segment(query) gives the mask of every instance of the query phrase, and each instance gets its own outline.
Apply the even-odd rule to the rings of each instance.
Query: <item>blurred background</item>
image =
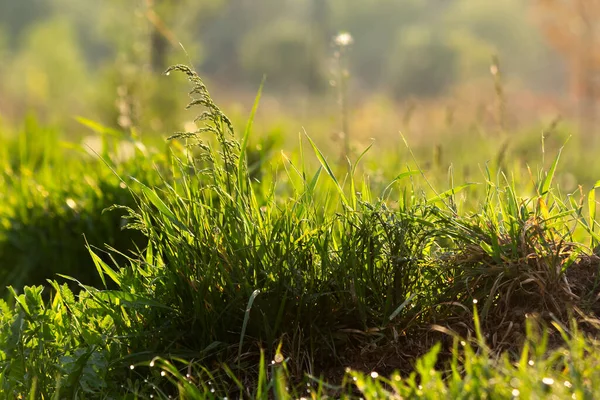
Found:
[[[33,115],[42,124],[60,127],[61,134],[77,139],[86,132],[74,117],[82,116],[125,131],[132,129],[143,135],[163,137],[183,128],[192,117],[185,113],[185,81],[160,74],[172,63],[192,64],[205,80],[217,101],[241,125],[245,120],[264,75],[266,80],[257,131],[270,131],[283,145],[304,129],[324,146],[338,146],[347,139],[347,150],[364,148],[373,139],[383,148],[400,141],[400,130],[418,147],[420,142],[440,146],[479,132],[533,137],[525,147],[538,146],[542,130],[565,126],[561,140],[576,134],[588,149],[595,136],[597,72],[600,68],[600,37],[595,34],[600,8],[593,0],[427,0],[106,0],[0,0],[0,125],[7,131],[19,127],[26,115]]]
[[[178,121],[182,96],[173,89],[174,82],[157,77],[172,63],[192,63],[211,86],[213,93],[223,102],[248,108],[264,74],[266,78],[265,92],[272,110],[307,119],[321,117],[336,108],[339,61],[348,69],[348,105],[354,109],[369,110],[369,104],[385,103],[394,114],[406,114],[417,109],[444,105],[458,113],[486,113],[496,93],[490,67],[498,59],[508,107],[505,123],[530,122],[542,116],[576,116],[575,101],[594,101],[595,68],[600,68],[594,27],[593,0],[503,0],[495,3],[487,0],[167,0],[111,0],[100,2],[81,0],[0,0],[0,111],[4,124],[19,122],[27,112],[36,112],[45,122],[69,124],[73,115],[85,115],[116,126],[139,125],[144,131],[165,133]],[[353,37],[341,56],[335,36],[346,31]]]

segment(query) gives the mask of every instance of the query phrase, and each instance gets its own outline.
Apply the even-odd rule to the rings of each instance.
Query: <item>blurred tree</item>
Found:
[[[283,89],[293,89],[305,88],[307,82],[312,86],[307,89],[315,90],[323,87],[324,75],[323,59],[315,59],[310,57],[311,52],[314,57],[324,53],[320,50],[315,50],[316,43],[312,42],[306,25],[285,20],[280,20],[254,30],[246,35],[240,43],[240,51],[241,63],[251,80],[260,81],[261,77],[266,74],[269,85]]]
[[[28,30],[32,24],[36,22],[47,14],[49,9],[49,4],[48,0],[2,0],[0,3],[0,25],[6,27],[10,45],[14,47],[18,44],[18,40],[21,38],[22,34]]]
[[[48,104],[52,104],[53,114],[50,118],[56,117],[63,123],[82,110],[89,95],[91,79],[75,33],[69,21],[64,19],[52,19],[35,25],[32,29],[28,30],[19,51],[15,53],[9,62],[10,79],[6,81],[8,96],[16,102],[22,102],[26,104],[22,111],[28,108],[35,109],[43,116]],[[60,46],[55,45],[60,42]]]
[[[171,50],[178,47],[178,43],[183,43],[182,40],[190,40],[199,32],[198,28],[213,17],[215,12],[219,10],[222,5],[223,1],[219,0],[205,0],[201,1],[195,0],[146,0],[146,16],[150,25],[150,56],[152,68],[159,73],[163,71],[169,66],[168,56]]]
[[[394,95],[398,98],[404,98],[412,96],[430,97],[442,95],[457,79],[459,57],[456,50],[439,34],[433,32],[424,26],[410,28],[398,31],[396,42],[388,60],[387,79]]]
[[[350,68],[353,75],[352,80],[359,79],[363,85],[371,90],[378,89],[385,84],[386,70],[389,65],[388,59],[391,53],[395,51],[396,33],[404,27],[413,25],[423,19],[427,9],[425,2],[414,0],[330,0],[332,26],[335,31],[348,31],[354,38],[354,42],[350,56]]]
[[[469,74],[470,78],[489,74],[489,60],[492,55],[496,55],[500,59],[506,77],[532,89],[540,89],[549,88],[555,90],[560,89],[562,82],[560,76],[562,66],[556,62],[556,55],[547,45],[541,33],[531,22],[528,12],[529,4],[522,0],[506,0],[491,2],[487,0],[455,0],[447,12],[440,27],[446,35],[454,36],[455,44],[460,46],[461,56],[466,64],[470,63],[469,58],[488,61],[484,63],[470,64],[480,70],[475,76]],[[475,47],[467,46],[470,41]],[[485,48],[487,46],[487,54],[483,54]]]
[[[86,109],[85,115],[115,124],[125,107],[131,111],[132,125],[155,131],[169,128],[180,117],[172,112],[181,106],[175,99],[181,96],[173,89],[173,79],[157,79],[156,74],[172,63],[192,61],[206,78],[230,87],[253,90],[264,73],[268,74],[268,89],[319,88],[336,72],[326,70],[326,62],[334,53],[332,38],[341,31],[348,31],[354,38],[352,49],[348,54],[351,92],[361,88],[363,93],[386,92],[391,85],[398,96],[410,94],[432,96],[443,93],[449,87],[473,77],[489,79],[489,62],[491,53],[498,53],[509,82],[519,81],[525,88],[552,89],[561,86],[562,65],[549,49],[541,33],[527,18],[528,3],[521,0],[429,0],[199,0],[113,0],[101,2],[74,0],[0,0],[0,31],[4,26],[10,55],[4,62],[12,65],[29,43],[27,37],[38,26],[59,19],[68,22],[71,38],[48,41],[48,48],[60,54],[62,45],[75,45],[87,71],[85,86],[95,87],[84,96],[80,91],[77,107]],[[2,95],[18,85],[11,72],[0,75]],[[11,91],[11,104],[28,104],[27,92]],[[30,53],[27,60],[33,65],[46,63]],[[575,0],[546,0],[551,2],[575,4]],[[588,6],[600,0],[580,0]],[[39,54],[40,58],[48,56],[44,48]],[[183,44],[189,57],[180,49],[179,43]],[[56,81],[64,81],[58,70]],[[64,94],[59,88],[57,100]],[[36,90],[42,92],[42,84]],[[124,101],[130,106],[122,107]]]
[[[225,6],[217,18],[206,21],[199,34],[203,38],[207,54],[202,63],[202,71],[206,74],[230,83],[234,82],[239,84],[242,80],[242,69],[238,54],[238,44],[253,24],[253,15],[258,5],[245,0],[230,0],[225,2]]]
[[[146,0],[146,4],[147,8],[146,13],[148,20],[151,24],[150,35],[150,65],[155,72],[163,72],[168,67],[168,63],[167,59],[170,47],[177,45],[177,40],[174,34],[171,30],[168,25],[172,20],[177,11],[177,7],[181,6],[180,2],[176,3],[170,0]]]
[[[319,67],[325,57],[324,53],[326,49],[324,45],[333,34],[330,27],[331,19],[331,11],[327,0],[312,0],[309,21],[312,21],[309,54],[311,67],[309,68],[307,86],[309,87],[318,87],[322,82],[323,77],[318,75]]]
[[[8,44],[8,36],[6,33],[4,28],[0,24],[0,77],[5,76],[8,72],[9,53]],[[6,96],[0,96],[0,127],[2,126],[2,122],[3,117],[7,117],[13,114],[13,111],[11,106],[12,101]],[[4,79],[0,79],[0,93],[7,93],[6,84]]]
[[[586,132],[591,132],[595,131],[596,113],[596,102],[598,98],[598,80],[600,72],[600,38],[598,34],[600,27],[600,0],[535,0],[535,11],[542,30],[551,44],[567,58],[569,64],[570,86],[572,96],[579,102],[581,128]]]

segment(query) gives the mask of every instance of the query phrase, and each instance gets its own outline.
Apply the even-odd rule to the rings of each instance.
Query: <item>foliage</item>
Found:
[[[315,90],[324,87],[325,76],[322,58],[323,50],[319,49],[315,50],[303,25],[291,23],[287,21],[282,21],[278,23],[271,23],[247,35],[240,44],[240,63],[249,76],[249,81],[259,81],[262,76],[266,75],[271,88],[289,88],[293,90],[296,86],[306,87],[310,90]],[[297,54],[310,54],[315,53],[316,62],[310,58],[299,58]],[[323,48],[322,43],[316,46]]]
[[[456,81],[459,54],[448,43],[444,43],[442,38],[433,36],[429,30],[423,27],[417,27],[412,29],[405,29],[399,32],[395,46],[390,57],[388,75],[391,88],[397,97],[404,98],[412,96],[427,97],[439,96],[449,89],[450,85]],[[427,77],[427,82],[416,81],[413,77],[420,74]]]

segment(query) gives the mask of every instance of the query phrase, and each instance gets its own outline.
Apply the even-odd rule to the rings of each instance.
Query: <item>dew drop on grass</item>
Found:
[[[478,302],[478,300],[477,299],[473,299],[473,304],[477,304]]]
[[[67,206],[72,209],[75,209],[77,205],[75,201],[73,199],[69,198],[66,201]]]
[[[520,391],[518,389],[514,389],[512,390],[512,394],[514,397],[518,397],[520,395]]]
[[[370,372],[372,373],[370,374],[373,379],[375,379],[379,377],[379,374],[377,372],[373,371],[374,372]]]
[[[129,366],[130,370],[134,370],[135,366],[132,364],[131,366],[130,364],[130,368]]]
[[[549,385],[549,386],[554,384],[554,379],[548,377],[544,377],[542,380],[542,381],[545,385]]]
[[[166,376],[166,372],[165,371],[161,371],[161,376],[164,376],[162,377]]]
[[[154,367],[155,363],[154,361],[151,361],[149,365],[150,367]]]
[[[532,360],[529,360],[528,364],[531,366],[532,366],[536,363]]]
[[[171,72],[169,71],[168,73],[167,71],[165,75],[169,76]]]
[[[572,388],[572,386],[573,386],[571,382],[567,381],[565,381],[564,384],[564,386],[568,388]]]

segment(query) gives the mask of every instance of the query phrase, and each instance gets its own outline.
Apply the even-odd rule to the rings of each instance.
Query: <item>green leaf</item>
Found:
[[[8,286],[7,288],[12,295],[15,300],[21,307],[26,314],[27,315],[31,317],[31,314],[28,306],[23,295],[18,295],[12,286]]]
[[[69,374],[67,378],[67,385],[66,389],[68,394],[66,398],[78,399],[78,393],[80,385],[80,381],[84,372],[84,369],[90,357],[95,350],[95,346],[92,346],[90,349],[80,355],[74,363],[73,369]]]
[[[29,311],[32,316],[38,316],[44,308],[44,303],[41,295],[44,288],[43,286],[25,286],[24,290],[25,300],[27,304]]]

